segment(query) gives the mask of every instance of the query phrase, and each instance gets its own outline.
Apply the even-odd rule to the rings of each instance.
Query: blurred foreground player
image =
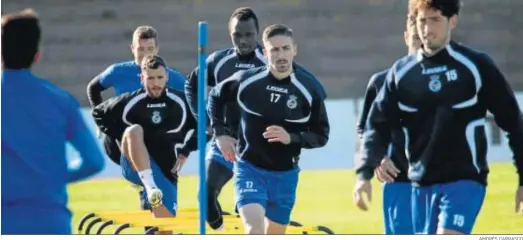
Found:
[[[80,106],[75,98],[45,80],[33,75],[31,67],[40,57],[39,46],[41,35],[39,20],[34,11],[26,10],[2,16],[2,83],[1,87],[2,105],[2,150],[1,163],[2,219],[1,234],[71,234],[71,214],[67,206],[68,201],[66,184],[84,179],[102,170],[104,165],[104,158],[95,138],[88,128],[82,117]],[[66,145],[68,141],[78,151],[82,161],[80,166],[68,170],[68,161],[66,157]]]
[[[236,152],[239,158],[235,165],[235,180],[234,180],[236,203],[247,234],[285,234],[295,202],[299,171],[298,160],[302,148],[319,148],[327,143],[329,135],[329,124],[324,102],[326,95],[324,89],[316,78],[293,61],[297,50],[292,34],[292,30],[282,25],[272,25],[265,29],[263,35],[264,51],[269,61],[268,66],[261,67],[238,72],[226,80],[218,84],[211,92],[209,103],[211,122],[218,146],[228,161],[236,161]],[[238,153],[235,149],[236,141],[226,130],[227,125],[224,121],[223,110],[227,103],[238,101],[240,108],[240,136]]]
[[[229,21],[229,31],[233,47],[217,51],[211,54],[207,59],[207,78],[208,86],[214,86],[226,79],[238,71],[249,69],[266,65],[266,60],[257,41],[258,37],[259,27],[258,18],[252,9],[248,8],[238,8],[233,13]],[[223,224],[222,209],[218,199],[220,193],[223,187],[233,176],[233,163],[229,161],[225,160],[213,138],[207,157],[207,199],[208,209],[207,222],[214,229],[223,229]],[[236,101],[228,104],[225,110],[225,120],[229,134],[237,139],[239,124],[239,113]],[[198,67],[188,77],[185,88],[187,101],[189,102],[192,111],[195,116],[197,115],[197,99]]]
[[[485,126],[486,111],[493,113],[496,123],[508,134],[509,144],[514,154],[514,159],[519,175],[519,180],[516,195],[516,211],[520,211],[523,200],[523,119],[513,92],[503,75],[488,55],[465,46],[450,41],[450,33],[457,23],[460,6],[459,0],[411,0],[409,4],[409,12],[417,16],[416,23],[423,45],[422,50],[415,56],[407,56],[397,61],[388,73],[385,84],[371,109],[363,139],[362,160],[366,163],[357,169],[359,179],[356,185],[356,194],[371,192],[370,180],[374,170],[381,159],[390,140],[390,133],[404,130],[407,136],[406,153],[409,163],[409,177],[415,184],[413,191],[413,213],[415,232],[429,234],[470,234],[485,197],[488,171]]]
[[[102,103],[102,92],[110,88],[113,88],[116,96],[129,92],[132,92],[142,88],[140,77],[141,71],[140,65],[144,56],[158,54],[159,50],[158,35],[157,30],[150,26],[139,26],[134,31],[130,48],[134,58],[133,60],[113,64],[106,69],[101,73],[90,81],[87,87],[87,95],[92,108]],[[113,162],[119,164],[121,153],[117,143],[114,139],[104,136],[104,146],[106,153]],[[183,75],[173,69],[167,68],[168,74],[167,87],[183,91],[183,88],[185,79]]]
[[[388,154],[381,162],[380,166],[374,171],[380,181],[384,182],[383,187],[383,207],[385,234],[414,234],[411,206],[411,196],[412,189],[410,181],[407,176],[408,167],[408,163],[404,153],[403,148],[398,149],[391,144]],[[364,101],[363,110],[358,123],[357,130],[359,136],[361,137],[364,130],[368,114],[377,94],[382,88],[388,69],[373,75],[370,80],[365,94]],[[409,55],[414,55],[421,45],[421,42],[415,24],[415,16],[408,15],[407,20],[406,29],[404,33],[405,42],[408,48]],[[363,201],[358,201],[363,204],[358,205],[362,210],[368,210]]]
[[[108,100],[94,108],[92,114],[101,131],[113,139],[121,139],[122,156],[120,162],[124,177],[130,182],[144,187],[146,197],[155,217],[169,217],[176,216],[177,206],[177,175],[190,152],[196,150],[196,122],[190,112],[181,92],[166,88],[167,73],[164,61],[158,56],[149,55],[145,57],[142,63],[142,75],[143,89],[130,93],[126,93]]]

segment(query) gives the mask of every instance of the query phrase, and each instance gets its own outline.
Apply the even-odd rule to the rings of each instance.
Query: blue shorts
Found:
[[[289,224],[291,212],[294,206],[296,198],[296,193],[299,175],[299,168],[288,171],[269,171],[258,168],[243,160],[239,160],[235,165],[234,170],[235,176],[234,180],[235,198],[236,206],[240,208],[248,204],[254,203],[259,204],[266,209],[266,217],[270,220],[279,224],[285,225]]]
[[[394,182],[392,183],[383,183],[383,202],[384,220],[385,234],[414,234],[414,229],[412,217],[412,187],[410,182]]]
[[[454,182],[423,187],[413,187],[412,193],[413,215],[415,233],[430,234],[436,234],[438,227],[466,234],[471,233],[478,214],[482,206],[486,192],[486,187],[474,181],[468,180],[462,180]]]
[[[230,170],[232,171],[233,169],[233,162],[229,161],[227,161],[224,157],[222,153],[218,147],[215,140],[213,139],[209,150],[207,154],[206,158],[211,161],[215,161],[218,162],[226,167]]]
[[[1,213],[1,235],[68,235],[72,234],[71,226],[72,222],[71,213],[65,206],[62,208],[57,208],[46,206],[37,207],[39,203],[35,202],[33,206],[25,204],[20,204],[16,206],[3,205]]]
[[[154,160],[151,159],[150,164],[153,175],[154,180],[159,189],[162,191],[163,195],[162,201],[164,206],[170,211],[173,216],[176,216],[177,210],[177,187],[172,181],[165,177],[161,170]],[[143,184],[137,172],[133,169],[132,165],[128,159],[122,154],[120,161],[120,165],[122,169],[122,172],[125,179],[134,184],[139,185],[143,187]],[[147,195],[146,191],[142,191],[141,196],[142,200],[146,200],[145,203],[144,209],[150,209],[147,199]]]

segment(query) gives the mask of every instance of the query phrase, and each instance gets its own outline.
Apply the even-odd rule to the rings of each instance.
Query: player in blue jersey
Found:
[[[71,234],[71,214],[67,206],[68,201],[66,184],[84,179],[102,170],[104,163],[103,153],[99,149],[95,138],[83,120],[77,100],[68,93],[56,87],[47,81],[32,74],[31,67],[40,57],[39,46],[41,35],[38,18],[33,10],[26,10],[2,16],[2,83],[1,87],[2,109],[2,122],[1,189],[2,193],[1,234]],[[79,153],[82,161],[80,165],[69,170],[65,147],[69,141]]]
[[[231,38],[233,47],[212,53],[207,59],[207,78],[208,86],[214,86],[226,79],[238,71],[266,65],[266,60],[257,41],[258,37],[259,27],[258,18],[252,9],[248,8],[238,8],[232,14],[229,21],[229,31]],[[208,211],[207,220],[210,226],[215,229],[219,229],[223,226],[222,209],[218,197],[224,185],[232,178],[233,174],[232,170],[233,166],[232,162],[226,161],[214,140],[212,140],[211,147],[208,153],[207,180]],[[185,88],[187,101],[189,102],[193,114],[197,115],[197,79],[198,67],[188,77]],[[226,109],[226,122],[231,136],[237,136],[239,115],[236,103],[229,103]]]
[[[404,153],[391,145],[389,155],[383,159],[380,165],[375,171],[377,178],[383,182],[383,203],[384,225],[386,234],[414,234],[411,206],[411,195],[412,189],[411,184],[407,176],[408,168],[408,163]],[[360,139],[365,128],[365,124],[371,107],[379,91],[383,85],[388,70],[374,74],[370,80],[365,95],[362,113],[358,122],[357,131]],[[421,43],[420,39],[417,33],[414,15],[407,16],[406,29],[404,33],[405,42],[408,48],[409,54],[415,54],[420,47]],[[367,207],[361,200],[357,206],[366,211]]]

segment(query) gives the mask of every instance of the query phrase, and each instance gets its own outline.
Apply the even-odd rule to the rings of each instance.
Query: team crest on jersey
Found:
[[[294,95],[290,95],[288,100],[287,102],[287,106],[289,109],[293,109],[297,107],[297,96]]]
[[[430,77],[429,86],[430,91],[434,92],[438,92],[440,91],[442,87],[442,83],[441,83],[439,75],[433,75]]]
[[[154,111],[151,119],[154,124],[159,124],[162,120],[162,118],[159,111]]]

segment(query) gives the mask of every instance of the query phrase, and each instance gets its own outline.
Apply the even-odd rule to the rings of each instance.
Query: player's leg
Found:
[[[138,125],[132,125],[126,129],[123,135],[121,144],[122,152],[130,163],[133,168],[138,174],[148,195],[148,198],[151,204],[151,205],[155,205],[161,202],[155,202],[161,200],[161,193],[158,188],[154,180],[151,168],[149,154],[144,141],[144,132],[142,127]]]
[[[223,228],[223,223],[222,208],[219,202],[218,198],[223,187],[232,177],[233,175],[232,169],[229,168],[223,164],[214,159],[217,157],[215,155],[213,159],[208,160],[207,173],[207,180],[206,184],[207,190],[207,198],[208,210],[207,221],[210,226],[215,230]]]
[[[266,223],[267,221],[265,232],[267,234],[279,234],[277,235],[285,234],[287,227],[290,222],[290,218],[292,210],[295,204],[299,175],[299,168],[297,168],[292,170],[284,172],[266,172],[266,179],[268,179],[269,199],[266,211]]]
[[[441,199],[439,206],[441,212],[438,218],[439,220],[437,234],[470,234],[472,230],[483,203],[486,192],[486,187],[483,185],[477,182],[469,180],[463,180],[455,182],[440,185],[440,191]]]
[[[169,215],[166,208],[162,204],[162,198],[163,194],[157,185],[153,176],[153,172],[151,168],[151,162],[148,151],[144,142],[144,132],[140,125],[132,125],[126,129],[123,135],[121,144],[122,152],[122,158],[120,163],[122,167],[125,177],[130,181],[136,184],[142,185],[147,193],[148,202],[150,203],[153,208],[153,214],[158,217],[170,216]],[[134,181],[133,175],[138,175],[138,181]]]
[[[265,208],[266,210],[268,196],[267,191],[267,186],[262,174],[261,174],[250,164],[240,160],[235,164],[235,174],[234,183],[236,204],[245,229],[245,233],[250,234],[264,234],[265,230],[265,224],[264,220],[266,215]]]
[[[414,234],[435,234],[437,229],[439,210],[438,204],[439,202],[439,197],[437,193],[433,191],[433,187],[431,186],[422,187],[416,186],[412,186],[412,217],[414,228]]]
[[[394,182],[392,183],[384,183],[383,188],[383,206],[384,214],[385,234],[414,234],[414,229],[412,215],[412,187],[410,182]]]

